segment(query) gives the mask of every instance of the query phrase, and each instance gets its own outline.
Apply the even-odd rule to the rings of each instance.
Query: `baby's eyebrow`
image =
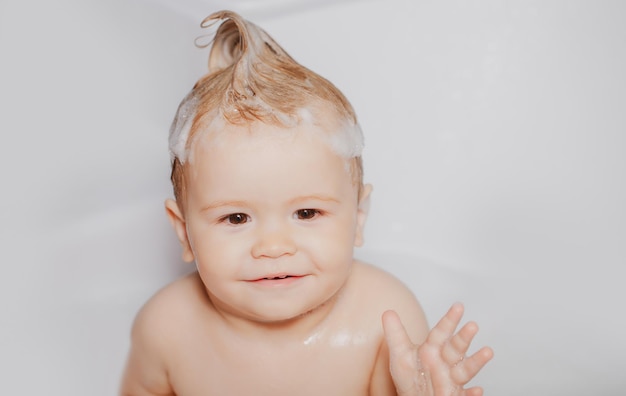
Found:
[[[295,204],[306,201],[321,201],[328,202],[339,203],[339,200],[335,198],[330,196],[320,195],[308,195],[304,196],[297,197],[288,202],[291,204]]]
[[[215,209],[222,207],[245,207],[247,202],[243,201],[215,201],[201,208],[201,212],[207,211]]]

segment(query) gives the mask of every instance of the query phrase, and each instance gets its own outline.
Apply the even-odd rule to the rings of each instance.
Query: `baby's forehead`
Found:
[[[305,179],[310,180],[310,172],[315,170],[316,177],[345,175],[350,176],[350,164],[353,160],[344,157],[335,151],[329,139],[325,138],[326,131],[316,125],[301,125],[291,128],[256,122],[252,124],[236,125],[226,125],[221,129],[204,131],[192,144],[187,168],[192,176],[189,180],[220,180],[225,175],[231,180],[245,180],[254,183],[265,178],[273,181],[280,180],[288,180],[296,175],[308,175]],[[345,178],[341,176],[340,179],[352,184],[351,177]],[[295,184],[292,179],[287,184]]]

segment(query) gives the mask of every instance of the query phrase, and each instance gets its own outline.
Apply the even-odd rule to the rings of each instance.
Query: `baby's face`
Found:
[[[347,161],[334,153],[320,137],[317,127],[306,125],[288,129],[257,123],[253,127],[229,125],[220,133],[202,136],[194,144],[187,182],[187,201],[186,208],[187,234],[200,275],[210,296],[218,308],[226,312],[257,321],[277,321],[292,318],[312,310],[329,300],[346,282],[352,267],[354,246],[361,244],[367,195],[363,196],[360,204]]]

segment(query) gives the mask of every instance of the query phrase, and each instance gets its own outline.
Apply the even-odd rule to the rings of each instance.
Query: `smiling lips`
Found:
[[[284,279],[288,277],[292,277],[289,275],[278,275],[280,276],[276,276],[263,278],[262,279],[272,280],[277,279]]]
[[[271,276],[256,279],[249,281],[252,283],[261,285],[274,286],[287,285],[291,284],[300,279],[304,277],[303,275],[276,274],[277,275],[269,275]]]

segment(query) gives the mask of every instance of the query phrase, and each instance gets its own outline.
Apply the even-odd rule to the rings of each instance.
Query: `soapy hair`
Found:
[[[201,27],[206,28],[223,19],[213,39],[208,62],[209,72],[197,82],[181,103],[170,130],[169,145],[172,162],[171,178],[175,197],[182,210],[186,195],[184,170],[194,137],[201,132],[215,127],[217,120],[236,125],[248,124],[257,122],[289,128],[307,122],[312,122],[329,130],[329,140],[339,154],[351,160],[350,169],[360,194],[362,183],[362,164],[361,155],[363,139],[353,108],[343,94],[329,81],[299,64],[290,56],[262,29],[232,11],[221,11],[212,14],[203,20]]]

